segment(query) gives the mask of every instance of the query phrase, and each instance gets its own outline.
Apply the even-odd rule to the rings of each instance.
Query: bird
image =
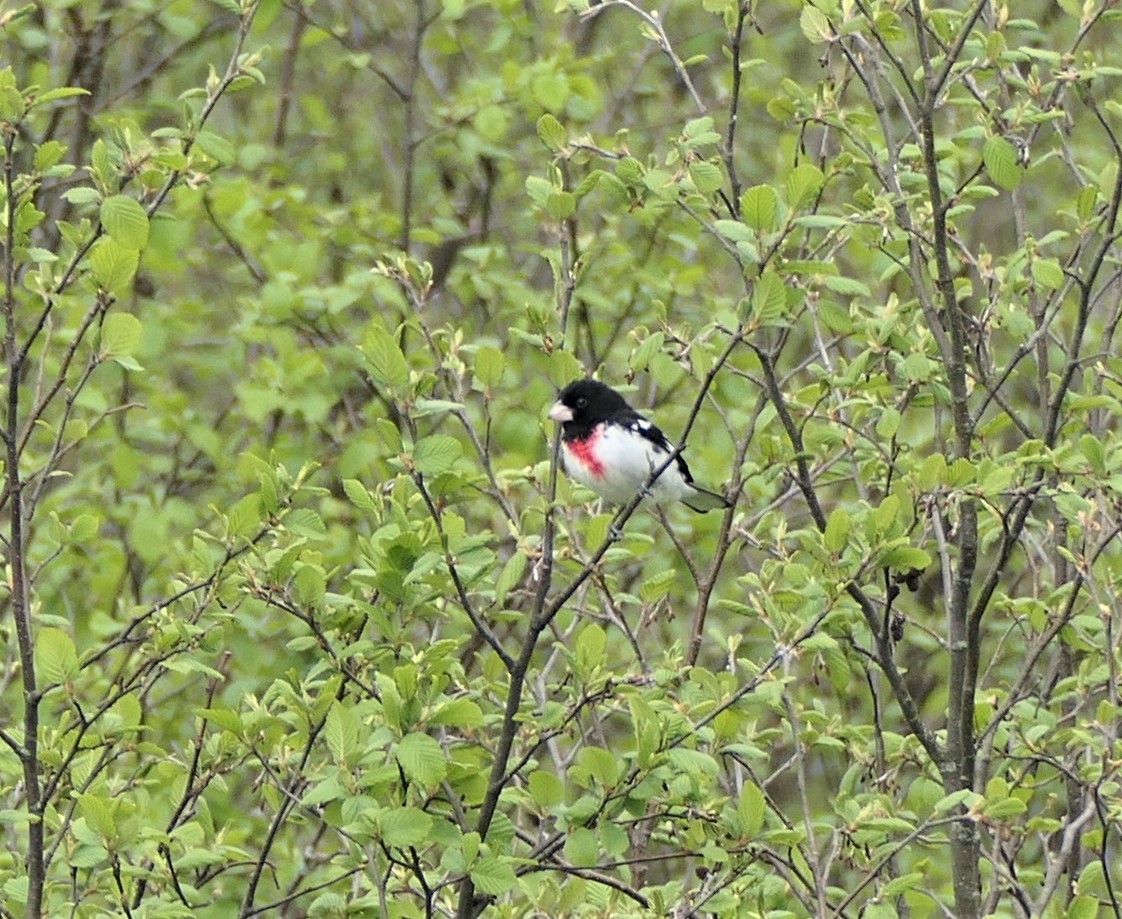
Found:
[[[604,383],[591,379],[579,379],[565,386],[548,416],[561,425],[561,443],[563,464],[567,475],[615,505],[626,504],[646,486],[653,473],[663,470],[648,488],[656,501],[679,500],[695,511],[702,513],[719,508],[728,508],[732,503],[725,496],[696,485],[685,460],[658,427],[631,407],[621,394]]]

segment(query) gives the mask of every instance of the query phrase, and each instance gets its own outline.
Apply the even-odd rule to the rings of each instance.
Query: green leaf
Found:
[[[553,184],[546,179],[540,176],[530,175],[525,180],[524,185],[527,195],[534,204],[539,207],[544,208],[550,195],[554,190]]]
[[[712,116],[703,116],[687,122],[683,129],[682,136],[692,146],[704,143],[711,143],[720,140],[720,135],[714,132],[714,120]]]
[[[79,186],[66,190],[62,196],[64,200],[74,204],[88,204],[97,202],[101,200],[101,196],[97,189],[86,186]]]
[[[407,777],[427,788],[437,786],[447,775],[447,762],[443,749],[435,739],[425,734],[412,733],[407,735],[396,745],[395,754],[397,760]]]
[[[823,536],[823,544],[828,551],[834,554],[841,553],[848,541],[851,529],[851,520],[846,510],[839,506],[829,516]]]
[[[115,195],[105,199],[100,206],[100,219],[110,238],[126,249],[141,250],[146,246],[149,234],[149,222],[147,213],[138,201],[125,195]]]
[[[577,867],[593,867],[598,863],[600,854],[599,837],[594,831],[585,827],[577,827],[571,830],[564,846],[565,856],[570,863]]]
[[[259,489],[258,493],[264,513],[270,516],[276,514],[280,508],[280,499],[278,491],[279,483],[276,473],[272,470],[260,472],[258,476],[259,484]]]
[[[484,720],[482,710],[477,703],[467,698],[457,698],[437,707],[428,719],[427,723],[434,726],[452,726],[461,728],[476,727],[482,724]]]
[[[228,534],[232,537],[248,537],[258,526],[262,519],[261,501],[259,493],[252,493],[244,496],[228,508],[225,515]]]
[[[196,716],[205,719],[222,729],[239,736],[244,729],[243,721],[237,712],[229,708],[207,708],[195,710]]]
[[[338,799],[345,796],[345,791],[337,775],[332,775],[312,787],[302,799],[302,804],[308,807],[321,805]]]
[[[725,219],[721,219],[714,222],[714,227],[719,234],[726,239],[732,242],[747,242],[754,240],[754,234],[745,223],[735,220]]]
[[[100,519],[94,514],[81,514],[76,517],[69,526],[68,535],[71,542],[77,544],[89,541],[97,535],[100,525]]]
[[[672,567],[666,567],[647,576],[642,583],[639,590],[640,596],[644,603],[654,603],[667,596],[677,576],[676,570]]]
[[[800,18],[800,27],[806,37],[811,43],[818,44],[832,41],[835,37],[834,31],[825,13],[808,3],[803,8]]]
[[[812,164],[804,164],[795,168],[788,176],[786,182],[786,189],[789,207],[795,209],[810,202],[817,196],[825,181],[822,171]]]
[[[133,354],[141,342],[143,329],[139,320],[130,313],[116,312],[106,317],[101,329],[101,353],[104,359],[112,360],[130,370],[142,369],[133,358]]]
[[[546,113],[539,118],[536,126],[538,135],[547,148],[555,152],[562,150],[567,145],[568,139],[567,131],[559,121],[552,114]]]
[[[842,276],[825,276],[822,284],[829,290],[847,296],[856,296],[871,297],[871,291],[865,284],[855,279]]]
[[[216,162],[220,165],[230,165],[236,162],[236,152],[233,144],[227,139],[211,132],[205,130],[199,132],[195,140],[195,148]]]
[[[745,836],[752,837],[757,835],[763,827],[766,811],[766,799],[759,787],[753,783],[747,783],[744,787],[737,805],[737,811],[741,822],[742,832]]]
[[[344,492],[353,505],[360,509],[369,511],[374,510],[376,506],[374,501],[369,492],[363,484],[356,479],[343,479],[342,484]]]
[[[104,237],[96,242],[90,253],[89,262],[93,277],[101,289],[113,294],[120,294],[125,290],[135,276],[139,260],[137,250],[124,247],[111,237]]]
[[[544,809],[548,809],[560,804],[565,800],[565,783],[553,773],[538,770],[531,773],[528,778],[528,786],[532,797],[537,804]]]
[[[461,443],[455,438],[448,435],[432,435],[417,442],[413,452],[413,462],[419,472],[427,476],[434,476],[451,470],[462,455],[463,449]]]
[[[1094,208],[1098,197],[1098,189],[1093,185],[1087,185],[1082,189],[1077,197],[1076,202],[1077,214],[1081,220],[1086,220],[1090,218],[1094,212]]]
[[[763,327],[773,326],[782,320],[786,313],[786,284],[778,274],[770,270],[764,272],[757,280],[751,296],[751,316]]]
[[[607,640],[606,632],[597,623],[588,623],[581,630],[577,637],[574,647],[575,657],[586,673],[603,664],[605,659]]]
[[[1017,151],[1011,142],[1000,136],[992,136],[985,141],[982,152],[983,162],[990,177],[998,186],[1008,191],[1014,190],[1020,183],[1024,171],[1018,161]]]
[[[33,101],[33,105],[39,105],[54,101],[81,96],[86,96],[90,95],[90,91],[84,88],[71,86],[69,87],[60,87],[44,91],[36,95]]]
[[[22,119],[26,109],[25,101],[22,94],[13,86],[0,86],[0,120],[16,123]]]
[[[34,165],[37,172],[46,172],[62,161],[67,151],[67,146],[56,140],[45,141],[35,151]]]
[[[303,564],[297,571],[294,578],[295,597],[304,605],[314,608],[322,606],[326,592],[326,576],[322,566],[309,564]]]
[[[571,218],[576,211],[576,197],[569,191],[553,191],[547,197],[545,205],[545,212],[555,220],[563,220]]]
[[[477,862],[470,870],[470,876],[476,888],[482,893],[489,896],[498,896],[508,891],[517,884],[517,877],[511,866],[507,862],[496,857],[486,857]]]
[[[520,551],[516,551],[508,559],[495,583],[495,599],[498,604],[503,604],[509,591],[520,583],[527,566],[528,560],[526,554]]]
[[[911,382],[926,382],[937,369],[937,365],[922,352],[916,352],[908,355],[900,366],[905,377]]]
[[[510,116],[507,109],[499,105],[491,104],[480,108],[472,119],[472,123],[483,139],[490,143],[497,144],[502,142],[506,135],[509,128]]]
[[[668,758],[676,769],[690,775],[697,775],[715,778],[719,772],[718,764],[713,757],[700,751],[678,747],[668,751]]]
[[[329,751],[335,763],[341,766],[350,766],[359,754],[359,741],[360,727],[357,715],[351,709],[334,699],[328,713],[324,728],[324,737]]]
[[[68,682],[78,675],[78,660],[75,645],[68,633],[56,628],[42,628],[35,639],[35,659],[36,673],[41,683],[48,684],[59,684]]]
[[[326,535],[326,527],[320,515],[314,510],[307,508],[295,508],[285,515],[283,522],[284,528],[295,535],[313,539],[323,539]]]
[[[486,387],[490,388],[498,384],[502,379],[505,368],[505,358],[501,350],[495,347],[486,345],[480,347],[476,352],[474,358],[474,372],[476,379]]]
[[[366,330],[361,348],[369,373],[376,384],[400,391],[404,389],[409,381],[409,368],[404,355],[393,336],[379,324],[373,324]]]
[[[878,437],[885,439],[889,439],[895,436],[899,428],[901,421],[901,415],[899,411],[892,406],[888,406],[883,411],[877,422],[875,430]]]
[[[577,764],[582,767],[605,788],[611,788],[615,786],[619,779],[623,764],[618,755],[606,749],[597,747],[583,747],[577,755]]]
[[[579,360],[570,351],[557,349],[549,357],[549,374],[550,380],[556,387],[561,388],[577,378],[585,375]]]
[[[629,360],[630,367],[637,371],[647,371],[654,356],[662,351],[665,340],[664,332],[656,331],[646,337],[632,353]]]
[[[931,557],[923,550],[909,545],[902,545],[887,549],[880,558],[880,565],[899,571],[924,570],[931,565]]]
[[[1045,259],[1036,259],[1032,262],[1031,269],[1033,278],[1038,286],[1053,290],[1057,290],[1062,287],[1065,281],[1065,274],[1057,259],[1047,258]]]
[[[102,837],[113,838],[117,835],[117,829],[115,821],[115,809],[111,801],[103,795],[91,793],[79,795],[78,802],[78,809],[90,827]]]
[[[702,194],[709,194],[718,190],[724,185],[724,176],[719,166],[707,161],[699,161],[691,164],[689,170],[690,177],[697,191]]]
[[[535,100],[544,108],[553,112],[558,112],[562,110],[570,94],[570,86],[567,74],[552,72],[539,72],[530,79],[530,90]]]
[[[1074,898],[1068,906],[1066,919],[1096,919],[1100,914],[1100,904],[1098,898],[1091,896],[1081,895]]]
[[[987,817],[997,820],[1001,820],[1019,816],[1025,813],[1027,809],[1026,803],[1016,798],[1008,798],[1004,800],[985,806],[984,811]]]
[[[21,877],[9,877],[0,888],[10,904],[26,905],[28,901],[29,883],[27,876]],[[106,854],[104,849],[99,849],[99,862]],[[67,861],[75,861],[72,857]]]
[[[778,210],[778,197],[774,189],[767,185],[758,185],[746,190],[743,194],[740,201],[742,219],[747,226],[755,230],[766,231],[774,229]]]
[[[417,846],[426,842],[432,829],[433,821],[431,816],[418,808],[410,807],[396,807],[384,811],[377,816],[382,840],[387,845],[397,847]]]

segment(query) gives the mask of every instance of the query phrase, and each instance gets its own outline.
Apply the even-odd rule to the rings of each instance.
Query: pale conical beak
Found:
[[[562,402],[558,401],[550,408],[549,417],[556,422],[563,423],[571,421],[573,417],[572,410]]]

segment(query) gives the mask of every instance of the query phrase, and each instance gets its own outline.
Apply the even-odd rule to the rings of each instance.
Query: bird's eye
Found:
[[[586,397],[580,397],[577,401],[577,408],[582,408],[586,406],[588,401]]]

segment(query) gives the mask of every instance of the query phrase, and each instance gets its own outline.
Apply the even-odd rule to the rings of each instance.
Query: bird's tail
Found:
[[[714,509],[727,509],[733,503],[723,495],[693,485],[691,493],[681,499],[684,503],[696,512],[704,513]]]

